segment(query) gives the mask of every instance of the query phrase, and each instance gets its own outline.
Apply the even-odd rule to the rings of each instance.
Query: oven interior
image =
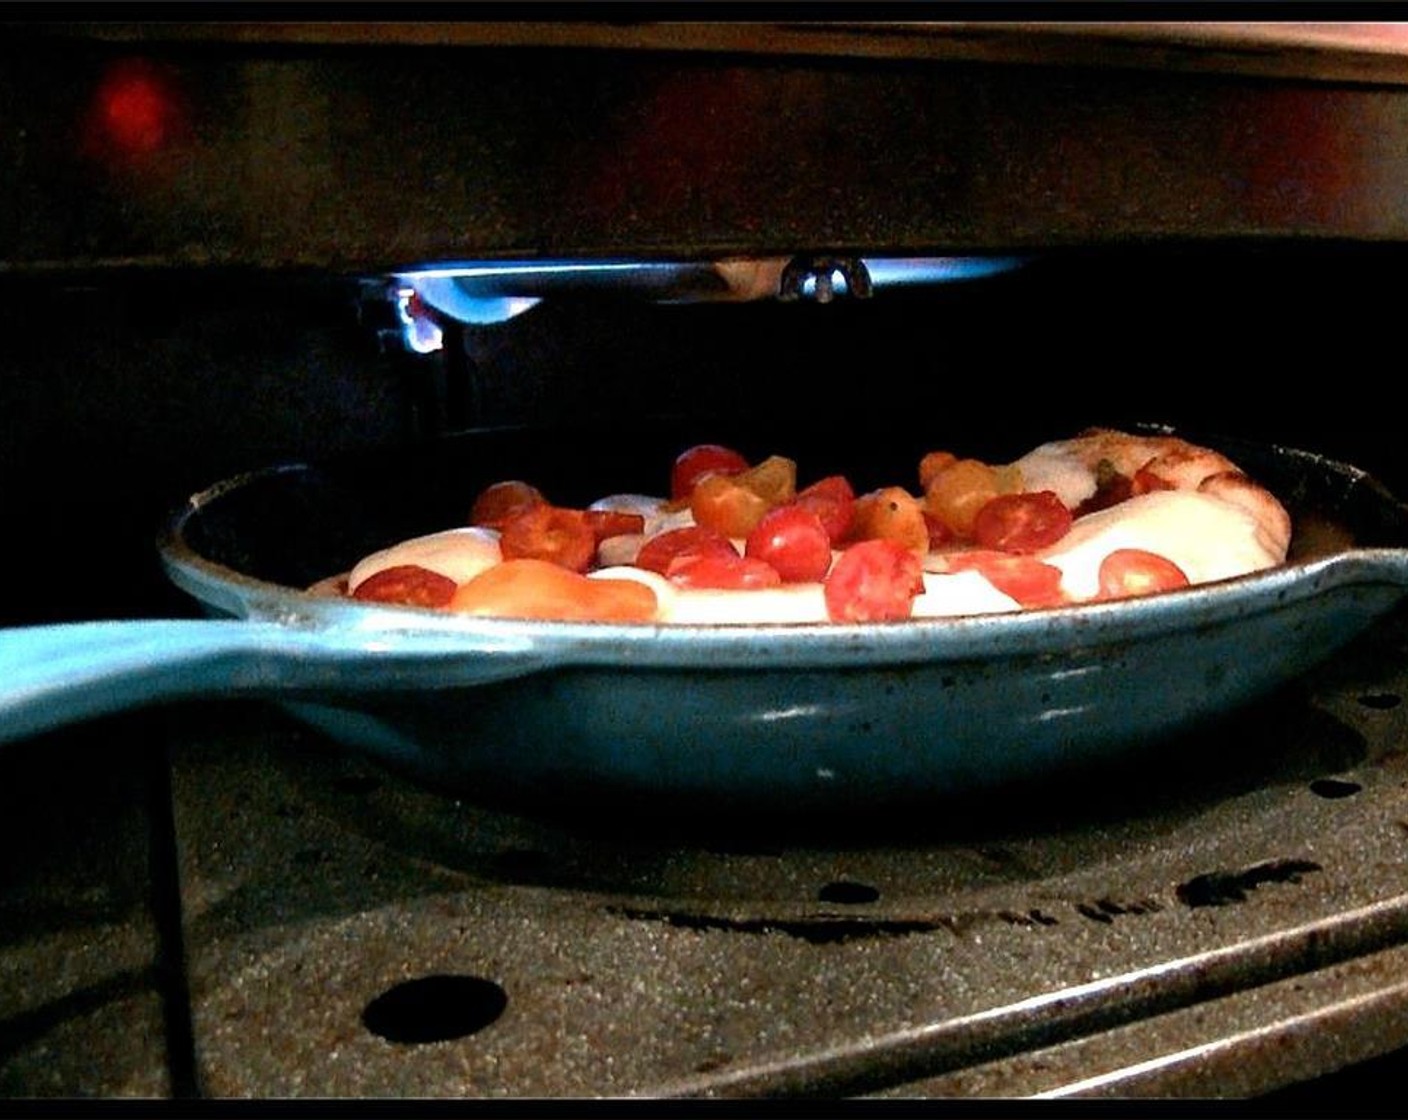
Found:
[[[727,822],[699,833],[582,805],[541,817],[427,789],[337,750],[264,703],[215,699],[128,712],[0,748],[0,1091],[9,1096],[1266,1096],[1285,1102],[1394,1074],[1408,1031],[1405,994],[1408,632],[1400,612],[1314,674],[1168,749],[1156,765],[1120,766],[896,822],[858,813],[797,833]],[[988,265],[967,276],[822,299],[674,302],[590,286],[555,294],[501,322],[465,323],[422,308],[411,319],[394,269],[276,262],[158,260],[118,266],[95,251],[56,268],[27,243],[0,276],[0,422],[3,624],[193,616],[195,611],[163,578],[151,542],[168,509],[210,482],[271,464],[417,445],[454,431],[513,430],[552,461],[555,436],[569,429],[620,441],[660,423],[767,452],[804,438],[844,468],[925,444],[998,457],[1093,424],[1161,423],[1308,449],[1358,465],[1401,494],[1408,475],[1391,377],[1406,237],[1217,228],[1214,236],[938,237],[855,227],[827,241],[807,201],[793,241],[754,244],[757,256],[882,261],[927,255]],[[306,59],[284,43],[259,60],[271,76]],[[678,256],[648,246],[650,213],[626,245],[644,259]],[[104,252],[113,212],[100,209],[83,236]],[[376,54],[367,80],[398,80],[398,63]],[[81,42],[85,65],[121,51]],[[583,260],[602,258],[585,224]],[[61,228],[48,203],[37,226]]]

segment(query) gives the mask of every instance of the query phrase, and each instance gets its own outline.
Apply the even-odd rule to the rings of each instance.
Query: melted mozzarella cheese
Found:
[[[378,571],[402,565],[414,565],[436,572],[461,584],[499,563],[502,558],[496,531],[478,527],[461,527],[407,540],[365,557],[352,570],[348,578],[348,591],[354,591],[359,584]]]
[[[1033,450],[1012,464],[1020,472],[1022,489],[1028,491],[1049,490],[1055,492],[1065,506],[1073,510],[1095,494],[1097,487],[1096,476],[1079,458],[1073,449],[1060,443],[1051,443]]]
[[[968,571],[948,574],[924,572],[924,592],[914,599],[910,616],[916,618],[927,618],[974,614],[999,613],[1021,609],[1020,604],[996,588],[977,571]]]
[[[602,566],[611,567],[633,564],[641,548],[648,538],[645,534],[624,534],[603,539],[598,545],[597,559]]]
[[[1098,570],[1103,559],[1116,549],[1139,549],[1158,554],[1178,565],[1193,584],[1260,571],[1280,563],[1284,559],[1262,541],[1257,520],[1241,507],[1210,495],[1169,489],[1137,496],[1110,508],[1078,519],[1061,542],[1039,554],[1040,559],[1063,570],[1062,586],[1068,595],[1081,600],[1095,596],[1099,589]]]

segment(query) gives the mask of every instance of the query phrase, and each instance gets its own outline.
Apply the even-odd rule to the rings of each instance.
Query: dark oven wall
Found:
[[[605,438],[628,438],[631,426],[679,419],[701,438],[740,438],[757,454],[823,445],[863,483],[868,463],[902,461],[930,446],[996,458],[1091,424],[1151,421],[1306,446],[1361,464],[1401,490],[1408,480],[1396,413],[1378,375],[1393,347],[1395,284],[1405,250],[1338,244],[1223,245],[1053,253],[999,277],[925,289],[881,289],[870,300],[665,306],[620,299],[548,301],[505,323],[448,333],[459,357],[409,355],[392,341],[394,316],[352,278],[186,273],[6,282],[0,308],[7,343],[0,361],[0,515],[14,544],[3,552],[4,623],[169,613],[187,609],[158,572],[152,538],[165,511],[187,494],[221,477],[268,464],[429,438],[447,427],[522,425],[599,427]],[[642,464],[641,487],[664,486],[666,464]]]

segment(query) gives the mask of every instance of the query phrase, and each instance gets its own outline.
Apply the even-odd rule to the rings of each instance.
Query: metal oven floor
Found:
[[[801,836],[723,822],[706,834],[674,835],[642,820],[533,820],[428,792],[344,753],[263,706],[200,704],[120,717],[9,749],[6,780],[28,774],[48,788],[2,790],[7,857],[0,885],[0,1095],[167,1096],[191,1082],[214,1097],[763,1095],[1240,1097],[1261,1094],[1408,1046],[1408,635],[1408,614],[1375,629],[1333,665],[1264,705],[1142,763],[901,822],[857,815]],[[159,890],[163,858],[178,863],[191,1035],[182,1053],[182,1015],[165,1019]],[[170,780],[176,853],[153,824]]]
[[[544,821],[488,810],[410,785],[330,748],[282,719],[233,713],[217,741],[175,745],[173,776],[197,1065],[203,1090],[215,1096],[1052,1095],[1256,1095],[1408,1044],[1408,758],[1393,748],[1408,741],[1408,628],[1401,617],[1376,630],[1333,666],[1258,709],[1167,750],[1167,765],[1116,770],[917,822],[837,821],[806,837],[739,832],[723,821],[711,837],[662,835],[658,822]]]

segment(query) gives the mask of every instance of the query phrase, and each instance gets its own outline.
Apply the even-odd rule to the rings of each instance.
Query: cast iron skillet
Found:
[[[0,741],[102,714],[170,699],[235,696],[271,697],[334,739],[446,790],[544,805],[585,796],[751,811],[825,812],[947,797],[1055,775],[1098,759],[1126,758],[1265,694],[1326,658],[1400,601],[1408,584],[1408,513],[1382,486],[1356,468],[1299,451],[1189,435],[1219,448],[1283,497],[1296,519],[1299,550],[1324,515],[1353,532],[1356,543],[1265,573],[1138,600],[1013,614],[878,625],[667,627],[465,619],[445,613],[373,607],[298,591],[389,542],[461,523],[474,492],[496,478],[528,477],[564,505],[623,490],[658,491],[683,438],[664,432],[606,441],[599,434],[468,433],[421,447],[314,466],[283,465],[220,483],[190,499],[171,519],[158,544],[167,573],[214,618],[76,624],[0,631]],[[796,454],[807,478],[845,469],[824,448],[747,448]],[[859,487],[906,479],[918,455],[898,447]]]

